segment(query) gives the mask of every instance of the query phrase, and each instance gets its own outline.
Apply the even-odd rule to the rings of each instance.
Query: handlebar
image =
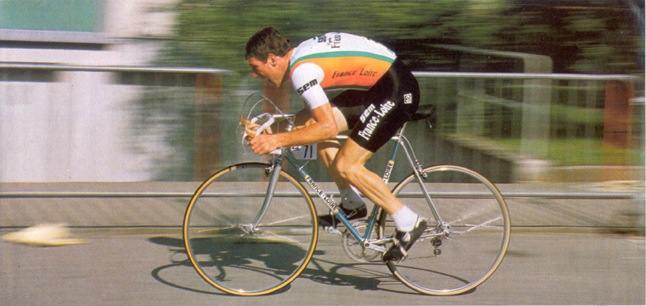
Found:
[[[274,118],[271,114],[267,113],[262,114],[254,117],[247,121],[241,113],[240,118],[240,123],[244,128],[243,140],[247,136],[252,138],[259,134],[261,134],[275,122]],[[257,124],[259,120],[265,120],[254,129],[251,124]]]
[[[290,131],[294,128],[293,119],[296,116],[293,114],[277,114],[263,113],[253,117],[248,120],[241,114],[239,118],[240,124],[244,127],[244,131],[242,137],[242,144],[244,148],[245,139],[255,138],[255,136],[266,132],[272,134],[271,126],[275,123],[281,121],[287,121],[288,123],[286,130]],[[281,149],[276,149],[269,154],[281,154]]]

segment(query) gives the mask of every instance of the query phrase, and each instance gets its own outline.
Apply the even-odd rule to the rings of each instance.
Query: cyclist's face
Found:
[[[252,70],[252,74],[254,78],[260,78],[264,81],[272,83],[278,87],[282,81],[283,77],[280,70],[276,66],[270,58],[265,62],[261,61],[255,57],[248,58],[248,63]]]

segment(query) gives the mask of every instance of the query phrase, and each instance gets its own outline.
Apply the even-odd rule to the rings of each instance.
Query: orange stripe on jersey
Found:
[[[388,70],[392,64],[392,60],[384,57],[379,58],[363,56],[329,56],[332,52],[327,54],[328,56],[317,57],[316,54],[305,59],[297,60],[291,68],[290,74],[301,65],[305,63],[313,63],[320,67],[324,73],[324,77],[323,81],[320,85],[325,89],[346,88],[368,88],[375,84]],[[359,55],[356,51],[353,55]]]

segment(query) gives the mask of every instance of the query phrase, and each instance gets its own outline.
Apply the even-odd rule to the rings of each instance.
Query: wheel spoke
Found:
[[[408,252],[408,257],[401,261],[387,263],[389,268],[399,280],[416,291],[427,294],[444,295],[460,294],[476,287],[492,275],[504,257],[508,245],[510,232],[509,216],[506,205],[495,186],[473,171],[460,167],[450,166],[424,168],[427,177],[424,186],[433,200],[433,205],[429,205],[421,194],[420,184],[414,176],[410,176],[395,187],[393,193],[408,206],[424,217],[434,221],[435,214],[430,209],[435,208],[443,223],[431,229],[431,233],[423,235]],[[391,222],[382,221],[379,225],[380,237],[387,237],[395,231]]]
[[[312,257],[316,245],[317,231],[315,224],[316,213],[312,202],[302,185],[282,171],[276,185],[272,200],[267,209],[263,209],[264,198],[270,178],[266,175],[267,164],[249,163],[225,169],[208,179],[198,190],[191,200],[186,212],[183,229],[185,244],[188,256],[199,275],[211,285],[230,294],[243,295],[258,295],[271,293],[287,285],[301,273]]]

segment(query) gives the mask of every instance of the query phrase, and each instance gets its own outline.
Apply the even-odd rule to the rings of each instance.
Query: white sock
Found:
[[[359,194],[358,190],[351,186],[350,188],[345,188],[340,190],[341,206],[347,209],[356,209],[361,207],[365,205]]]
[[[418,219],[418,215],[413,211],[405,205],[399,210],[391,215],[396,227],[398,231],[408,232],[413,230],[416,225]]]

